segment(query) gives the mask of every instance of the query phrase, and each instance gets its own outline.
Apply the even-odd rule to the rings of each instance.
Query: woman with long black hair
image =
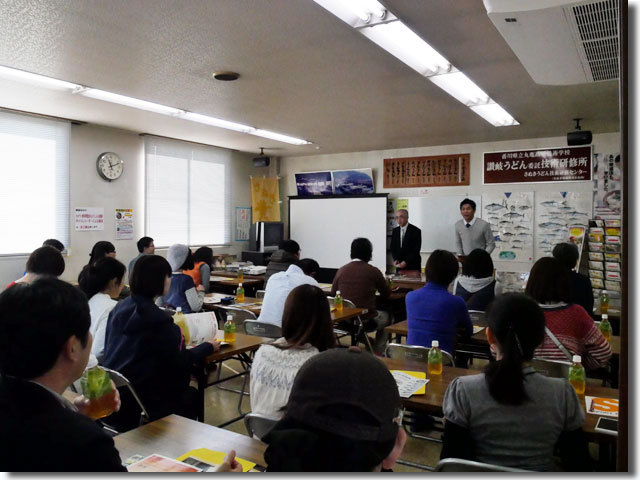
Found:
[[[496,298],[489,307],[487,335],[491,348],[496,353],[496,361],[489,364],[483,374],[459,377],[448,386],[443,403],[445,426],[441,458],[455,457],[528,470],[545,471],[553,470],[554,450],[557,446],[564,469],[571,471],[588,470],[591,464],[582,427],[585,414],[576,394],[567,379],[546,377],[538,373],[529,363],[536,348],[544,339],[545,318],[542,310],[535,301],[522,294],[507,294]]]

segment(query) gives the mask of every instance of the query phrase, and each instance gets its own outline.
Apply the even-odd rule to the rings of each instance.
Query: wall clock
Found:
[[[110,182],[117,179],[122,175],[124,167],[124,162],[115,152],[104,152],[97,157],[96,167],[99,175],[105,180]]]

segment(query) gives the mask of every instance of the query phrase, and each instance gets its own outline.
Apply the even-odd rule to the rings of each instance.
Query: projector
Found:
[[[579,130],[577,131],[567,133],[567,144],[571,146],[574,145],[586,145],[592,143],[592,131],[585,131]]]
[[[261,155],[257,157],[253,158],[253,166],[256,167],[265,167],[270,165],[270,157]]]

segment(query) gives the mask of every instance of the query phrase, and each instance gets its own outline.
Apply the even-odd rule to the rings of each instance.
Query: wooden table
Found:
[[[415,290],[423,287],[426,283],[426,278],[424,274],[421,274],[419,278],[416,274],[416,276],[408,276],[392,277],[393,286],[405,289]]]
[[[212,271],[210,278],[210,288],[216,286],[221,287],[222,291],[228,291],[232,289],[237,288],[239,283],[236,272],[218,271]],[[244,274],[242,283],[246,293],[254,296],[256,291],[264,286],[264,281],[265,275],[250,275]]]
[[[473,375],[481,372],[474,370],[451,367],[443,367],[443,375],[430,375],[427,371],[426,364],[398,359],[392,359],[383,357],[379,359],[391,370],[424,371],[430,381],[426,386],[426,395],[415,395],[402,400],[404,407],[434,415],[442,416],[442,405],[445,391],[449,384],[456,378],[460,376]],[[594,431],[599,416],[587,413],[585,417],[585,423],[583,427],[585,433],[590,440],[600,442],[616,442],[618,437]],[[587,385],[585,394],[577,396],[586,412],[585,401],[585,395],[618,399],[619,391],[615,389]]]
[[[241,304],[234,303],[227,305],[220,303],[203,303],[203,310],[211,311],[224,310],[229,307],[242,308],[250,311],[257,316],[259,315],[262,307],[262,300],[254,297],[249,297],[245,296],[245,301]],[[231,296],[235,299],[235,295],[228,295],[220,293],[209,293],[205,295],[205,299],[210,298],[219,299]]]
[[[201,423],[176,415],[171,415],[155,421],[114,437],[115,446],[119,450],[122,461],[136,454],[146,456],[155,453],[172,458],[176,458],[196,448],[206,448],[227,453],[231,449],[235,450],[237,456],[255,463],[260,466],[265,466],[264,455],[266,445],[259,441],[244,435]]]

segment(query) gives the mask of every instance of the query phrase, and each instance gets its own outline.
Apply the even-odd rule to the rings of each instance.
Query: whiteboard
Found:
[[[476,204],[476,216],[481,218],[482,207],[480,195],[467,196],[463,195],[452,195],[450,196],[437,196],[415,197],[408,198],[409,222],[422,229],[422,243],[421,252],[432,252],[437,249],[444,249],[455,253],[456,247],[455,241],[454,224],[462,218],[460,212],[460,202],[466,198],[473,200]]]
[[[373,256],[370,263],[384,272],[386,271],[386,219],[387,195],[366,197],[332,197],[304,198],[290,197],[289,202],[289,238],[298,242],[301,248],[301,258],[313,258],[324,268],[339,268],[350,261],[350,247],[353,240],[359,237],[367,237],[373,244]]]

